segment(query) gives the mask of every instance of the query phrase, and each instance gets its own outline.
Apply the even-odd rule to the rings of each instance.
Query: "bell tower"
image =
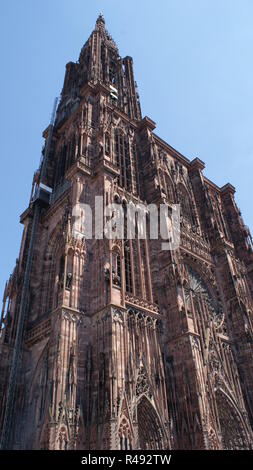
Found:
[[[94,29],[81,51],[78,62],[68,62],[58,108],[49,126],[44,132],[45,144],[40,167],[34,176],[30,201],[21,218],[24,229],[20,251],[14,271],[6,285],[1,320],[0,353],[0,424],[2,448],[25,449],[211,449],[252,448],[252,397],[253,389],[252,366],[252,241],[239,216],[231,185],[220,188],[203,175],[204,164],[199,159],[189,160],[154,134],[155,124],[149,117],[142,117],[131,57],[121,58],[116,45],[106,28],[104,18],[100,14]],[[175,203],[181,206],[180,245],[174,252],[161,249],[162,236],[152,239],[149,204],[159,207],[163,203],[171,215]],[[127,208],[131,204],[138,209],[141,205],[147,209],[147,237],[140,237],[141,226],[137,222],[134,237],[129,237],[127,231]],[[113,236],[107,238],[106,231],[117,210],[117,204],[122,208],[123,238],[112,228]]]

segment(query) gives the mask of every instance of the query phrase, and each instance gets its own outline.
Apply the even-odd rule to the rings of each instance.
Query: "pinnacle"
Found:
[[[104,27],[105,26],[105,22],[103,14],[102,15],[101,11],[96,21],[96,26],[100,26]]]
[[[103,15],[100,11],[100,13],[96,21],[95,31],[100,31],[102,34],[106,39],[106,40],[110,42],[111,46],[117,49],[117,46],[115,42],[112,38],[111,36],[106,29],[105,24],[105,20]]]

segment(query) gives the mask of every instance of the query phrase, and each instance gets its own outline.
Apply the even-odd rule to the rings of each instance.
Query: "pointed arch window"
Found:
[[[168,174],[165,174],[165,189],[167,196],[169,202],[173,202],[174,200],[173,184]]]
[[[74,133],[71,141],[71,148],[70,152],[71,156],[71,164],[74,163],[75,159],[76,142],[76,141]]]
[[[63,254],[60,259],[59,268],[59,281],[62,282],[63,282],[64,274],[64,268],[65,262]]]
[[[105,137],[105,153],[108,157],[110,154],[110,138],[109,134],[106,134]]]
[[[112,276],[113,284],[116,286],[121,286],[121,257],[119,252],[115,251],[113,251],[112,256]]]
[[[124,251],[125,265],[125,276],[126,288],[126,292],[131,293],[132,293],[133,289],[132,282],[131,264],[131,260],[130,251],[129,241],[125,241]]]
[[[138,170],[138,160],[137,158],[138,154],[137,149],[137,145],[134,141],[131,148],[132,152],[133,169],[132,176],[132,189],[135,194],[137,194],[139,190],[139,180],[138,175],[139,177]]]
[[[133,284],[132,273],[131,252],[131,247],[130,242],[127,238],[127,207],[125,202],[123,203],[124,215],[124,259],[125,279],[125,284],[126,292],[131,293],[133,292]]]
[[[185,187],[181,184],[178,187],[178,202],[180,205],[181,215],[182,219],[191,225],[194,225],[194,221],[192,205],[189,195]]]
[[[109,63],[109,79],[110,83],[114,85],[116,82],[116,69],[117,65],[116,64],[116,59],[115,61],[112,57]]]
[[[85,105],[82,109],[82,127],[85,127],[86,123],[86,109]]]
[[[118,185],[130,191],[132,188],[132,172],[131,167],[130,152],[128,139],[126,135],[124,135],[122,131],[116,129],[114,138],[115,140],[115,157],[116,163],[120,170],[120,174],[118,180]]]
[[[120,450],[132,450],[131,433],[128,421],[125,417],[123,417],[119,428],[119,434],[120,446]]]

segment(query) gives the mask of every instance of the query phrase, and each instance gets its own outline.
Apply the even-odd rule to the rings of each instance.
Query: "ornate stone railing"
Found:
[[[34,326],[30,329],[27,331],[25,339],[26,344],[30,346],[41,340],[46,337],[49,336],[51,327],[51,321],[52,320],[48,319]]]
[[[181,246],[192,252],[209,260],[212,261],[212,257],[210,253],[210,246],[209,242],[196,232],[190,229],[190,228],[185,229],[187,228],[181,226],[180,237],[180,242]]]
[[[155,313],[159,313],[159,307],[155,304],[148,301],[147,300],[132,296],[128,294],[127,294],[125,298],[125,300],[127,303],[135,306],[141,308],[151,311]]]

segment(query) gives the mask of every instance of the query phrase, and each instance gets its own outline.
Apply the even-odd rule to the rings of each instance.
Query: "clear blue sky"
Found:
[[[253,0],[247,0],[75,0],[0,0],[0,33],[1,63],[0,86],[1,91],[0,188],[1,214],[0,247],[0,296],[18,255],[22,229],[19,223],[19,214],[27,207],[34,170],[38,167],[42,144],[41,133],[48,124],[55,96],[59,95],[63,84],[65,65],[68,61],[76,61],[82,46],[94,27],[97,16],[101,10],[105,17],[107,28],[117,43],[122,56],[130,55],[134,58],[135,75],[139,88],[143,114],[151,117],[157,124],[156,132],[171,145],[191,159],[197,156],[206,163],[205,175],[221,186],[230,181],[237,189],[236,198],[246,224],[253,228],[252,196],[253,192],[253,84]]]

